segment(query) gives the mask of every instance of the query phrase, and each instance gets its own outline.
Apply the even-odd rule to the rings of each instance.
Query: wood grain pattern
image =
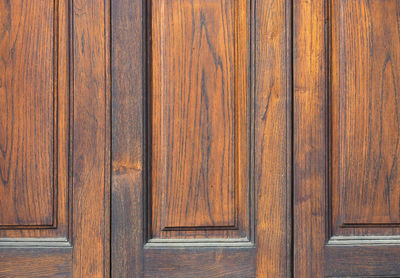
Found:
[[[294,236],[293,241],[294,251],[293,273],[294,277],[324,277],[324,245],[326,238],[326,211],[327,207],[326,190],[328,185],[327,166],[328,151],[327,146],[327,103],[326,70],[327,66],[325,36],[326,5],[325,1],[313,0],[294,1],[293,12],[293,95],[293,166],[294,222]]]
[[[34,278],[44,277],[65,278],[72,277],[72,252],[71,248],[63,248],[59,249],[49,248],[37,248],[33,249],[25,248],[16,248],[14,249],[0,249],[0,277],[15,278],[19,277]]]
[[[334,221],[336,225],[363,225],[400,224],[400,182],[399,165],[400,121],[398,91],[400,87],[400,3],[396,1],[381,1],[377,0],[356,2],[343,0],[344,1],[333,1],[332,14],[332,79],[332,172],[333,178],[332,182]]]
[[[3,154],[0,159],[1,168],[0,197],[1,216],[0,227],[0,238],[48,238],[52,237],[67,238],[69,221],[68,215],[69,193],[68,165],[70,132],[69,127],[70,100],[69,83],[70,64],[69,59],[69,31],[68,1],[55,1],[48,4],[44,1],[32,1],[28,3],[17,1],[10,2],[2,1],[3,9],[1,9],[3,27],[0,54],[2,58],[0,64],[2,68],[0,80],[1,107],[0,146]],[[38,15],[43,11],[43,17]]]
[[[15,217],[18,225],[1,226],[0,235],[0,277],[109,277],[109,249],[108,245],[109,207],[108,167],[109,163],[109,107],[110,102],[109,77],[109,1],[71,1],[67,0],[45,1],[18,1],[1,1],[0,42],[0,78],[1,108],[0,138],[2,154],[0,162],[1,184],[1,220],[7,222],[3,216]],[[39,214],[52,216],[50,224],[39,222]],[[42,209],[49,203],[52,210],[48,213]],[[9,208],[2,207],[9,203]]]
[[[398,130],[397,125],[397,70],[399,41],[398,24],[398,3],[394,1],[363,1],[332,0],[324,3],[320,1],[298,1],[294,6],[294,190],[294,277],[398,277],[400,273],[397,257],[400,251],[399,230],[396,225],[398,211],[395,212],[398,200],[396,179]]]
[[[16,1],[0,1],[0,4],[0,103],[0,197],[0,225],[45,225],[49,226],[53,224],[53,200],[55,157],[54,143],[57,139],[56,135],[55,116],[57,93],[54,89],[56,70],[54,63],[55,59],[54,31],[54,1]]]
[[[246,5],[244,0],[238,7],[238,1],[225,0],[217,1],[176,1],[154,0],[152,4],[152,63],[151,128],[152,182],[153,236],[160,236],[162,230],[208,229],[237,229],[239,220],[242,225],[246,225],[247,166],[248,168],[247,141],[249,126],[247,122],[248,98],[247,82],[248,56],[247,50]],[[243,10],[240,15],[237,14],[240,5]]]
[[[146,251],[145,262],[145,268],[144,277],[161,277],[191,278],[200,277],[230,277],[234,278],[255,277],[256,273],[255,264],[255,248],[237,250],[227,249],[219,249],[209,250],[205,249],[195,250],[186,249],[179,252],[162,249],[154,249]],[[177,258],[172,261],[170,259],[171,255]],[[247,262],[245,263],[238,263],[240,262]]]
[[[326,262],[325,277],[399,277],[400,269],[400,265],[398,259],[400,255],[400,247],[393,245],[373,246],[353,246],[349,248],[345,246],[331,246],[326,253]]]
[[[121,277],[290,277],[290,199],[290,58],[290,1],[284,1],[201,1],[154,1],[150,2],[117,0],[112,2],[112,74],[113,78],[112,147],[112,201],[112,274]],[[225,216],[232,199],[206,195],[211,184],[204,182],[214,178],[211,173],[228,181],[237,180],[247,177],[249,184],[238,186],[237,205],[248,204],[251,211],[247,211],[250,230],[243,228],[243,233],[232,230],[210,229],[218,224],[230,224],[230,218]],[[167,191],[154,181],[154,175],[160,175],[164,182],[176,179],[182,183],[168,183]],[[210,221],[214,215],[207,212],[207,198],[214,202],[212,206],[220,223]],[[232,188],[232,184],[218,184],[214,192]],[[217,150],[221,158],[207,152],[208,147]],[[240,192],[243,188],[248,195],[241,202]],[[165,210],[163,202],[176,208]],[[202,210],[198,213],[193,209],[200,205]],[[240,177],[222,176],[223,172]],[[195,176],[189,176],[193,164]],[[172,230],[160,231],[168,225]],[[207,131],[212,137],[203,138]],[[190,152],[198,154],[195,160]],[[234,174],[228,169],[238,169]],[[215,127],[222,127],[223,132]]]
[[[108,0],[75,0],[72,8],[73,18],[73,85],[74,96],[73,103],[73,157],[72,161],[73,167],[73,219],[72,234],[74,246],[73,251],[73,277],[104,277],[109,275],[109,268],[107,264],[109,255],[108,243],[109,209],[109,199],[108,195],[109,189],[108,173],[109,147],[108,143],[109,133],[107,122],[109,118],[107,105],[110,94],[109,85],[109,62],[107,49],[109,44],[107,23],[110,11],[110,4]]]
[[[142,277],[143,263],[142,259],[144,254],[143,247],[146,233],[145,220],[147,216],[145,191],[147,193],[145,179],[148,158],[144,157],[146,150],[145,126],[146,122],[144,116],[147,111],[145,85],[146,59],[143,55],[144,39],[144,27],[146,23],[146,18],[143,13],[146,2],[139,0],[113,0],[111,9],[112,13],[111,19],[112,49],[111,55],[112,71],[112,161],[111,189],[112,217],[111,240],[111,276],[124,278],[137,277]]]
[[[257,205],[255,209],[255,233],[257,252],[257,268],[256,277],[291,277],[291,238],[290,234],[291,218],[291,123],[291,60],[291,1],[268,0],[266,1],[255,1],[254,6],[255,17],[254,26],[254,73],[254,134],[253,148],[254,169],[252,173],[254,181],[254,200]]]

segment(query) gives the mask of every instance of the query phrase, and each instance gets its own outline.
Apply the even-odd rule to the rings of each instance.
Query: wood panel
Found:
[[[397,145],[398,137],[397,101],[399,56],[399,1],[363,0],[359,1],[331,0],[327,1],[299,1],[294,4],[294,149],[294,275],[301,277],[398,277],[400,273],[396,259],[400,251],[398,220]]]
[[[110,120],[109,59],[109,25],[110,5],[108,0],[71,1],[67,0],[45,0],[17,1],[0,1],[0,130],[0,210],[0,277],[105,277],[109,275],[109,173],[109,124]]]
[[[290,143],[290,108],[290,1],[284,1],[170,1],[139,1],[117,0],[112,2],[112,78],[113,82],[112,131],[112,275],[119,277],[259,277],[290,277],[290,272]],[[248,230],[240,227],[241,216],[237,217],[239,230],[226,229],[233,223],[231,209],[235,204],[240,214],[246,209],[244,220],[248,218]],[[227,182],[208,183],[217,177]],[[218,196],[206,195],[210,191]]]
[[[0,160],[0,209],[0,237],[6,238],[33,237],[67,237],[68,227],[68,161],[69,153],[68,146],[70,138],[69,125],[69,115],[70,95],[68,78],[69,74],[68,1],[16,1],[10,2],[2,1],[1,18],[1,27],[0,92],[1,96],[0,127],[0,146],[2,153]]]
[[[197,250],[183,250],[178,253],[173,251],[162,249],[153,249],[146,251],[145,262],[146,269],[144,277],[175,277],[179,278],[212,277],[255,277],[256,273],[255,264],[255,249],[239,249],[234,252],[230,249],[217,249],[212,251],[203,249]],[[178,256],[175,260],[171,261],[169,256]],[[197,261],[194,265],[193,261]],[[245,263],[238,263],[240,262],[247,262]]]
[[[32,249],[22,248],[17,248],[13,249],[0,249],[0,260],[1,264],[0,273],[0,277],[49,277],[62,278],[72,277],[72,252],[71,248],[53,249],[55,248],[38,248]]]
[[[53,225],[53,209],[56,153],[53,145],[57,139],[57,130],[55,125],[57,121],[56,106],[57,95],[56,86],[56,50],[54,34],[55,13],[56,9],[54,1],[1,1],[0,54],[0,112],[0,148],[2,155],[0,159],[0,225],[4,226],[17,225]]]
[[[400,120],[398,95],[400,62],[400,5],[398,1],[381,1],[377,0],[356,2],[355,1],[332,1],[332,160],[332,192],[333,222],[339,226],[398,226],[400,222],[400,183],[399,166]]]
[[[151,33],[152,41],[151,86],[152,90],[150,119],[151,123],[151,152],[152,236],[174,236],[167,231],[177,231],[202,229],[235,230],[247,225],[248,151],[249,126],[247,122],[249,92],[248,87],[248,31],[246,27],[247,13],[246,1],[176,1],[154,0],[152,4],[152,26]]]

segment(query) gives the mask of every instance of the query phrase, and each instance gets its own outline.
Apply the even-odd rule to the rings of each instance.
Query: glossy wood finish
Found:
[[[103,277],[109,274],[109,241],[108,236],[109,214],[109,175],[108,171],[109,159],[109,96],[109,38],[109,3],[103,0],[75,1],[60,0],[52,1],[0,1],[0,105],[0,146],[2,153],[0,157],[0,277]]]
[[[54,43],[59,43],[53,38],[56,8],[54,2],[34,1],[27,3],[23,1],[1,1],[1,20],[2,24],[0,41],[1,51],[0,78],[1,82],[0,115],[0,147],[2,154],[0,161],[0,194],[2,198],[0,205],[0,226],[20,225],[53,226],[53,212],[54,185],[56,170],[56,151],[53,144],[57,141],[57,127],[53,124],[57,122],[57,108],[56,104],[57,94],[56,87],[57,82],[55,78],[57,69],[55,47]],[[26,41],[26,36],[30,31],[33,39]],[[36,16],[41,11],[41,17]]]
[[[290,63],[289,54],[290,7],[288,2],[280,1],[255,2],[251,1],[158,1],[147,2],[119,0],[112,2],[112,73],[113,95],[112,118],[112,276],[121,277],[159,277],[290,277],[290,238],[288,234],[290,219],[290,124]]]
[[[400,275],[397,258],[400,250],[398,219],[399,186],[397,181],[398,129],[397,101],[399,62],[399,1],[384,1],[378,0],[364,1],[332,0],[324,3],[320,1],[299,1],[294,4],[294,176],[294,275],[300,277],[396,277]]]
[[[221,236],[221,231],[243,229],[247,226],[248,166],[248,141],[250,128],[247,119],[249,106],[248,67],[249,56],[247,51],[248,43],[247,5],[246,1],[177,1],[170,3],[163,0],[152,1],[152,16],[151,35],[152,39],[151,85],[152,90],[150,114],[151,144],[149,148],[151,159],[152,229],[152,237],[169,237],[184,236],[183,232],[177,234],[173,232],[190,230],[188,237],[196,235],[193,230],[214,230],[214,232],[200,233],[207,237]],[[230,237],[241,234],[230,232]],[[247,236],[242,230],[241,237]]]
[[[400,185],[399,165],[400,121],[398,93],[400,76],[400,5],[398,1],[334,1],[332,5],[332,159],[332,191],[334,218],[335,225],[356,226],[400,225]]]
[[[201,1],[175,1],[170,4],[163,0],[152,1],[152,107],[151,111],[152,121],[152,183],[153,229],[153,233],[157,233],[159,229],[180,229],[202,227],[235,226],[235,180],[234,173],[238,171],[234,166],[236,142],[234,138],[236,110],[241,108],[246,110],[246,106],[235,107],[236,89],[234,85],[235,71],[235,8],[230,1],[212,1],[203,5]],[[180,24],[175,23],[181,17]],[[157,219],[162,223],[157,226]]]
[[[110,150],[109,146],[110,88],[109,44],[110,4],[109,0],[73,0],[73,7],[73,86],[74,97],[73,102],[73,155],[72,159],[73,173],[73,225],[72,238],[74,246],[73,251],[73,270],[74,277],[103,277],[109,275],[109,206],[110,199],[109,170]]]
[[[220,249],[212,251],[203,248],[196,250],[185,249],[178,252],[164,249],[153,249],[146,252],[144,264],[146,269],[146,273],[145,277],[175,277],[179,278],[212,277],[256,277],[254,249]],[[174,260],[170,260],[170,256],[175,256]]]
[[[254,41],[254,53],[253,62],[255,66],[253,74],[255,95],[254,100],[254,130],[254,155],[254,170],[251,174],[254,180],[255,191],[253,198],[256,204],[255,209],[255,234],[257,250],[256,260],[257,268],[256,277],[291,277],[292,264],[291,259],[291,229],[292,221],[291,208],[292,196],[291,183],[292,155],[291,151],[292,141],[292,86],[291,46],[292,6],[290,1],[273,0],[255,1]]]
[[[1,199],[0,238],[35,237],[67,237],[68,227],[68,144],[70,136],[69,123],[69,115],[70,95],[68,81],[69,76],[68,45],[68,3],[64,1],[57,1],[48,5],[44,2],[32,1],[28,3],[21,1],[3,2],[2,19],[3,26],[1,48],[2,85],[0,89],[2,94],[1,125],[0,143],[3,154],[0,159],[1,171],[0,193]],[[42,12],[44,16],[36,16]]]
[[[72,277],[73,268],[72,267],[72,248],[62,248],[57,250],[52,248],[31,249],[27,248],[22,248],[4,249],[0,248],[0,260],[1,264],[0,273],[0,277],[49,277],[62,278]]]
[[[325,48],[325,2],[317,0],[309,1],[294,1],[293,10],[293,105],[293,164],[294,170],[293,175],[294,213],[293,238],[294,252],[293,273],[294,277],[324,277],[324,245],[326,238],[326,220],[327,203],[325,190],[328,184],[327,167],[327,109],[326,72],[327,62]]]

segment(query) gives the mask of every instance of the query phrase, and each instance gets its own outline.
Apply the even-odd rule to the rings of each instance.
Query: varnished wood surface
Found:
[[[109,191],[108,168],[109,152],[108,107],[110,94],[109,85],[110,80],[109,75],[110,70],[108,56],[109,43],[108,36],[110,5],[109,0],[74,0],[72,9],[73,15],[73,90],[74,94],[73,103],[73,140],[72,144],[73,152],[72,162],[73,168],[73,206],[72,210],[73,214],[72,239],[73,245],[73,277],[91,277],[95,278],[108,276],[109,268],[109,241],[108,228],[110,224],[109,219]]]
[[[266,1],[255,1],[254,40],[253,74],[254,82],[254,130],[253,152],[254,166],[253,175],[255,191],[253,197],[257,205],[255,209],[255,233],[257,252],[257,268],[256,277],[291,277],[291,236],[290,232],[291,220],[291,123],[291,51],[291,1],[268,0]]]
[[[332,84],[332,162],[334,210],[338,214],[335,225],[363,225],[400,224],[400,164],[399,160],[400,150],[400,103],[398,94],[400,86],[400,8],[399,1],[364,1],[356,2],[344,1],[333,2],[332,13]]]
[[[400,249],[398,246],[384,245],[378,246],[354,246],[350,248],[343,246],[333,246],[328,249],[326,253],[326,262],[325,277],[399,277],[400,269],[399,259],[400,253]]]
[[[151,180],[153,229],[152,236],[161,236],[161,230],[210,229],[217,228],[224,229],[237,227],[239,206],[241,211],[246,211],[246,198],[247,139],[249,128],[246,120],[248,91],[245,86],[248,66],[247,39],[246,16],[246,2],[242,1],[240,16],[237,1],[174,1],[156,0],[151,2],[151,36],[152,40],[151,53],[152,57],[151,70],[151,111],[149,115],[151,128]]]
[[[146,232],[147,205],[146,198],[146,165],[148,158],[144,157],[146,150],[145,124],[147,105],[145,96],[150,93],[145,91],[146,69],[146,61],[143,55],[144,40],[148,39],[143,33],[146,19],[143,13],[145,1],[137,0],[113,0],[111,9],[112,13],[111,19],[112,49],[111,55],[112,69],[112,174],[112,193],[111,264],[111,276],[124,278],[143,277],[143,260],[144,252],[143,248]]]
[[[28,3],[15,1],[10,3],[2,2],[5,8],[1,10],[4,21],[4,38],[0,54],[4,57],[1,63],[4,69],[1,91],[4,95],[1,113],[4,117],[0,125],[10,131],[2,130],[0,137],[4,144],[4,156],[0,159],[8,173],[2,171],[3,182],[8,181],[0,186],[2,192],[0,199],[1,212],[5,217],[0,223],[0,238],[40,237],[44,238],[55,237],[68,237],[69,215],[68,209],[69,193],[68,165],[70,132],[69,126],[70,118],[70,107],[69,77],[70,71],[68,26],[70,21],[67,1],[56,2],[46,6],[46,11],[43,18],[37,15],[42,11],[42,2],[33,1]],[[46,218],[51,221],[47,223],[25,222],[34,218]],[[42,211],[42,206],[50,206],[48,212]],[[41,177],[48,177],[49,183],[44,180],[40,181]],[[13,223],[7,222],[6,218],[14,218]]]
[[[110,103],[109,76],[109,2],[101,0],[77,1],[60,0],[54,1],[0,1],[0,105],[0,145],[1,149],[0,164],[0,208],[0,277],[104,277],[109,276],[109,182],[109,108]]]
[[[13,277],[36,278],[43,277],[66,278],[72,277],[72,252],[71,248],[53,249],[55,248],[43,248],[27,249],[21,248],[23,249],[0,249],[0,277]]]
[[[148,250],[145,257],[145,270],[144,277],[169,277],[184,278],[207,277],[218,277],[233,278],[256,277],[256,267],[254,254],[255,250],[253,247],[249,249],[235,250],[229,249],[203,250],[182,250],[178,252],[174,251],[160,249]],[[175,257],[175,261],[170,259],[171,255]]]
[[[268,277],[290,277],[290,237],[288,233],[290,222],[290,106],[290,42],[290,3],[281,1],[249,2],[207,1],[164,1],[146,2],[145,8],[140,1],[113,0],[112,17],[113,134],[112,183],[113,193],[112,272],[119,277]],[[222,190],[231,193],[232,181],[238,178],[230,175],[239,175],[239,181],[247,176],[246,200],[236,199],[240,213],[244,213],[239,204],[249,203],[249,230],[245,229],[247,240],[221,226],[231,223],[229,194],[218,194]],[[173,228],[160,237],[156,234],[162,227]],[[249,129],[251,134],[248,142],[240,141]],[[154,216],[160,220],[156,231],[153,227]],[[208,183],[216,177],[228,182]],[[174,229],[186,225],[193,230]],[[206,195],[208,191],[215,192],[217,196]],[[248,163],[248,177],[243,163]]]
[[[54,142],[57,138],[56,113],[56,106],[57,93],[55,85],[57,81],[55,64],[56,56],[54,35],[56,31],[54,27],[55,10],[54,1],[17,1],[0,1],[0,135],[0,226],[21,225],[42,225],[49,226],[53,225],[53,203],[54,193],[55,155]]]
[[[294,79],[294,226],[294,277],[399,277],[400,271],[397,258],[400,250],[399,231],[397,224],[398,216],[397,151],[398,131],[397,122],[398,60],[399,52],[398,11],[399,7],[397,1],[361,1],[334,0],[325,3],[318,1],[300,1],[294,3]]]
[[[326,238],[327,217],[326,219],[327,202],[325,190],[328,186],[327,165],[327,101],[326,72],[327,64],[325,44],[325,35],[326,6],[324,1],[314,0],[294,1],[293,12],[293,114],[293,196],[294,205],[293,246],[294,250],[293,273],[294,277],[324,277],[324,245]]]

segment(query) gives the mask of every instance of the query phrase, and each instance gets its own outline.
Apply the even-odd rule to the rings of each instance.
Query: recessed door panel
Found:
[[[248,141],[250,130],[248,120],[248,105],[251,101],[248,72],[250,56],[248,50],[248,15],[245,1],[177,1],[169,2],[161,0],[152,3],[151,88],[151,110],[149,115],[151,128],[150,141],[151,170],[152,237],[161,237],[194,236],[198,234],[221,237],[224,231],[237,237],[246,236],[244,230],[248,222],[248,200],[250,185],[248,177],[249,149]],[[244,11],[239,14],[239,8]]]

